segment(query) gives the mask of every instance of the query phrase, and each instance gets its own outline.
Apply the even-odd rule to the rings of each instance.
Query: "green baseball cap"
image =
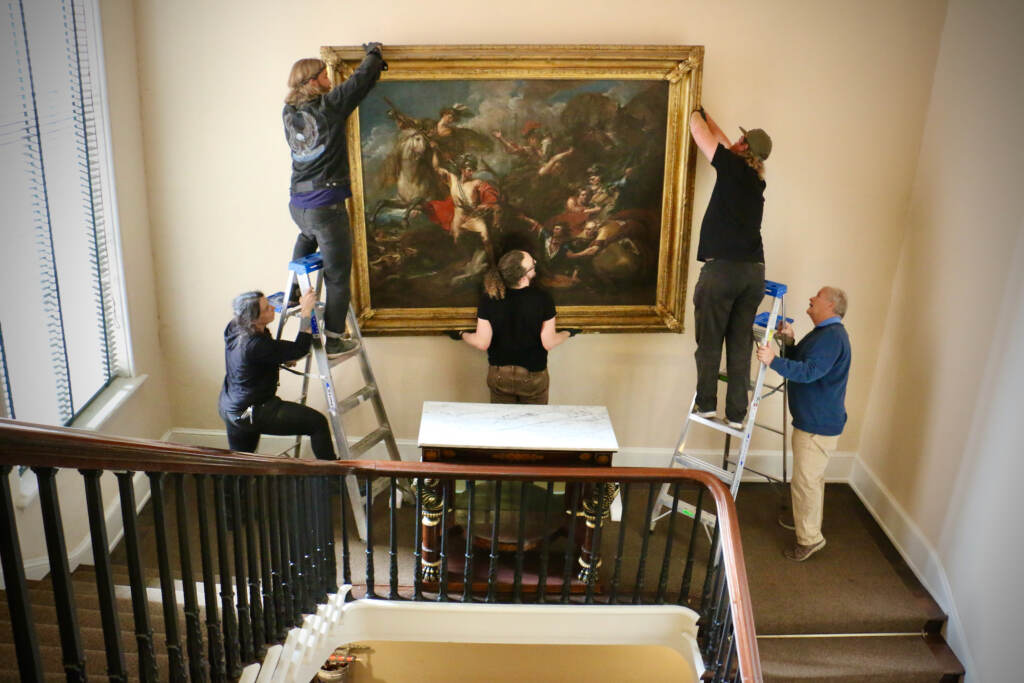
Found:
[[[762,129],[753,129],[749,131],[741,127],[739,127],[745,138],[750,152],[755,156],[765,161],[770,154],[772,147],[772,141],[768,134]]]

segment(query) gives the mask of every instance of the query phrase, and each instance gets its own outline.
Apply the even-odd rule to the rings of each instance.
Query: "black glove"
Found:
[[[382,53],[382,44],[378,42],[372,42],[362,45],[367,55],[374,54],[379,58],[380,58],[382,63],[381,68],[382,71],[387,71],[389,67],[387,63],[383,58]]]
[[[572,337],[582,332],[582,330],[578,328],[566,328],[564,331],[568,332],[570,337]]]
[[[707,117],[704,109],[702,105],[701,105],[696,108],[696,111],[700,114],[702,118],[705,122],[707,121]]]
[[[464,331],[460,330],[448,330],[444,332],[447,336],[456,341],[461,340],[464,333]]]

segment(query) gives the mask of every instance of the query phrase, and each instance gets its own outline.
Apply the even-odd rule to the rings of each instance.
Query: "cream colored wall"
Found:
[[[900,229],[906,236],[901,250],[859,454],[934,548],[940,567],[924,568],[950,595],[960,626],[950,639],[974,680],[1012,680],[1020,677],[1013,641],[1024,599],[1018,583],[1024,536],[1019,520],[1017,487],[1024,474],[1020,398],[1024,377],[1019,348],[1024,325],[1024,193],[1024,172],[1019,161],[1017,137],[1024,117],[1024,99],[1019,86],[1024,63],[1020,37],[1024,24],[1024,6],[1011,0],[952,0],[945,25],[909,209]]]
[[[321,0],[216,2],[138,0],[136,4],[144,147],[162,344],[172,385],[173,421],[180,427],[220,429],[214,405],[223,371],[221,336],[233,294],[253,286],[277,292],[296,232],[287,212],[288,161],[278,118],[287,71],[294,58],[317,54],[318,46],[379,40],[385,43],[648,43],[705,45],[704,102],[731,135],[738,125],[766,127],[776,145],[769,166],[765,233],[769,277],[791,284],[800,331],[808,331],[802,301],[825,282],[846,286],[852,298],[849,324],[856,355],[849,399],[850,423],[840,448],[856,448],[900,241],[903,216],[921,129],[946,4],[934,1],[833,3],[783,2],[609,2],[423,3],[411,0],[382,3],[340,3]],[[695,380],[692,331],[683,334],[613,335],[578,337],[552,353],[552,403],[607,404],[622,446],[664,448],[673,444]],[[485,400],[483,354],[440,337],[371,339],[369,347],[392,421],[400,438],[416,437],[420,404],[425,400]],[[710,193],[714,173],[701,161],[696,181],[697,226]],[[698,270],[692,264],[690,289]]]

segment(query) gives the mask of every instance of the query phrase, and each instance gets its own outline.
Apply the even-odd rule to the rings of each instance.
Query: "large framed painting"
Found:
[[[474,326],[483,273],[508,249],[526,249],[538,263],[536,283],[553,293],[560,326],[596,331],[682,331],[686,287],[696,150],[688,131],[688,115],[699,103],[703,50],[700,46],[387,46],[384,53],[390,68],[349,119],[348,138],[352,177],[353,300],[365,334],[418,334]],[[360,47],[325,47],[320,51],[335,83],[348,76],[364,55]]]

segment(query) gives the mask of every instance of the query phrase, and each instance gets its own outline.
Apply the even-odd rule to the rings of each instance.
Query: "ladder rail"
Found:
[[[729,486],[731,494],[735,500],[745,470],[753,432],[756,427],[782,435],[784,440],[787,434],[785,419],[787,384],[784,379],[779,385],[765,385],[768,366],[758,361],[757,379],[750,385],[750,400],[743,430],[737,430],[712,418],[700,417],[694,413],[696,394],[693,395],[679,438],[668,463],[669,467],[680,465],[712,473]],[[708,427],[725,434],[725,449],[721,468],[686,453],[686,442],[691,423]],[[755,339],[755,345],[768,345],[774,341],[778,321],[785,318],[784,295],[786,291],[786,286],[766,280],[765,295],[772,298],[771,308],[764,320],[765,332]],[[783,397],[783,427],[781,431],[770,426],[757,423],[756,419],[761,400],[780,392]],[[671,513],[672,499],[668,485],[662,485],[658,500],[658,508],[651,521],[652,528],[657,520]],[[736,460],[730,459],[730,439],[733,435],[741,440]],[[706,525],[709,518],[713,523],[714,515],[702,511],[700,521]],[[785,482],[787,449],[783,443],[783,479]],[[697,521],[695,510],[689,509],[683,513]],[[729,464],[733,466],[732,472],[728,468]],[[681,511],[677,503],[676,510]],[[760,475],[764,474],[751,470]]]
[[[339,360],[329,358],[326,352],[326,329],[324,323],[324,308],[321,298],[324,282],[321,255],[317,253],[289,263],[289,271],[285,289],[282,294],[281,313],[277,328],[277,339],[281,338],[287,319],[294,316],[295,312],[288,309],[287,302],[293,286],[304,286],[304,290],[314,289],[317,301],[310,316],[312,338],[310,352],[305,359],[303,372],[290,371],[303,376],[299,404],[307,405],[310,382],[313,378],[322,385],[327,408],[327,415],[338,459],[349,460],[364,454],[379,443],[385,443],[390,460],[401,460],[397,445],[366,350],[357,318],[350,304],[346,317],[350,332],[357,345],[357,350]],[[378,427],[350,447],[342,416],[365,401],[372,405]],[[363,386],[342,399],[338,399],[332,369],[334,365],[350,359],[352,355],[358,356]],[[366,494],[353,474],[344,477],[358,534],[364,541],[367,537]],[[301,436],[297,436],[293,456],[300,457]],[[371,488],[369,495],[376,496],[384,488],[376,486]]]

